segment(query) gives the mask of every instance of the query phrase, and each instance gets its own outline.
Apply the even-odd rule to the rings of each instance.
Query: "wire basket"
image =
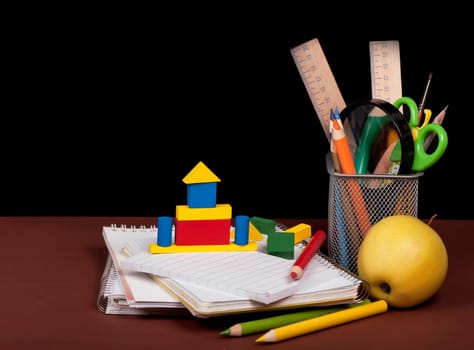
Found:
[[[398,214],[409,215],[417,217],[418,213],[418,200],[419,178],[424,174],[420,172],[408,175],[357,175],[335,173],[330,155],[326,159],[329,178],[328,225],[328,255],[345,268],[352,272],[357,274],[357,257],[360,245],[370,227],[385,217]]]

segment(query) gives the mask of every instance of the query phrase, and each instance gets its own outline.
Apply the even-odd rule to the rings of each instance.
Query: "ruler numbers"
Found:
[[[330,140],[329,128],[330,116],[330,110],[338,108],[341,111],[346,105],[343,99],[331,70],[318,40],[314,39],[295,47],[291,51],[292,55],[315,110],[328,140]]]
[[[372,98],[376,98],[385,100],[391,103],[402,96],[401,72],[400,61],[399,41],[372,41],[369,43],[370,57],[371,78],[372,92]]]

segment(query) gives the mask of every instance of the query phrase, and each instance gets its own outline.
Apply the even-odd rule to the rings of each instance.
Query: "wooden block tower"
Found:
[[[183,182],[187,185],[187,205],[176,205],[176,218],[175,245],[182,245],[230,244],[230,232],[232,213],[232,208],[230,204],[217,204],[217,185],[221,180],[201,161],[183,178]]]
[[[152,254],[159,253],[213,251],[236,251],[257,250],[258,246],[255,240],[249,242],[249,223],[245,220],[237,222],[244,222],[245,227],[235,227],[234,243],[231,239],[232,208],[230,204],[217,204],[217,185],[220,180],[201,160],[183,179],[187,187],[187,205],[176,205],[174,244],[171,240],[171,225],[167,224],[165,229],[158,224],[158,238],[157,243],[151,243],[149,249]],[[159,217],[159,219],[173,219],[168,217]],[[164,245],[159,242],[166,242]]]

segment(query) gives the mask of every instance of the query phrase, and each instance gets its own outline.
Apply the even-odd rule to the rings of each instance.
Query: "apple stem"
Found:
[[[433,220],[434,220],[437,215],[438,214],[434,214],[430,219],[427,224],[430,226]]]
[[[380,288],[384,291],[382,292],[389,294],[391,290],[390,285],[388,283],[384,282],[380,284]]]

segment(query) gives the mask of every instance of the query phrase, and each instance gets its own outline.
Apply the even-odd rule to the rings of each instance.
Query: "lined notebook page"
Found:
[[[309,294],[312,301],[331,301],[333,297],[344,298],[350,298],[357,294],[357,290],[360,283],[358,279],[342,271],[328,261],[327,258],[317,254],[306,268],[304,276],[300,280],[295,293],[289,299],[305,300]],[[174,285],[178,284],[188,292],[192,294],[203,303],[230,302],[248,300],[252,300],[246,295],[238,295],[226,291],[213,288],[209,288],[200,284],[193,283],[187,280],[173,278]],[[150,239],[134,239],[126,243],[122,250],[128,256],[132,256],[141,253],[149,254]],[[295,260],[304,248],[304,246],[295,246]]]
[[[122,261],[123,266],[136,271],[144,272],[189,282],[209,288],[215,289],[234,294],[266,304],[271,303],[292,295],[298,291],[299,284],[324,284],[339,277],[338,271],[318,263],[316,258],[307,267],[303,276],[299,281],[290,279],[289,272],[294,260],[285,259],[257,251],[250,252],[230,252],[196,253],[153,254],[141,252]],[[338,287],[337,283],[332,287]],[[325,288],[331,288],[326,284]]]

